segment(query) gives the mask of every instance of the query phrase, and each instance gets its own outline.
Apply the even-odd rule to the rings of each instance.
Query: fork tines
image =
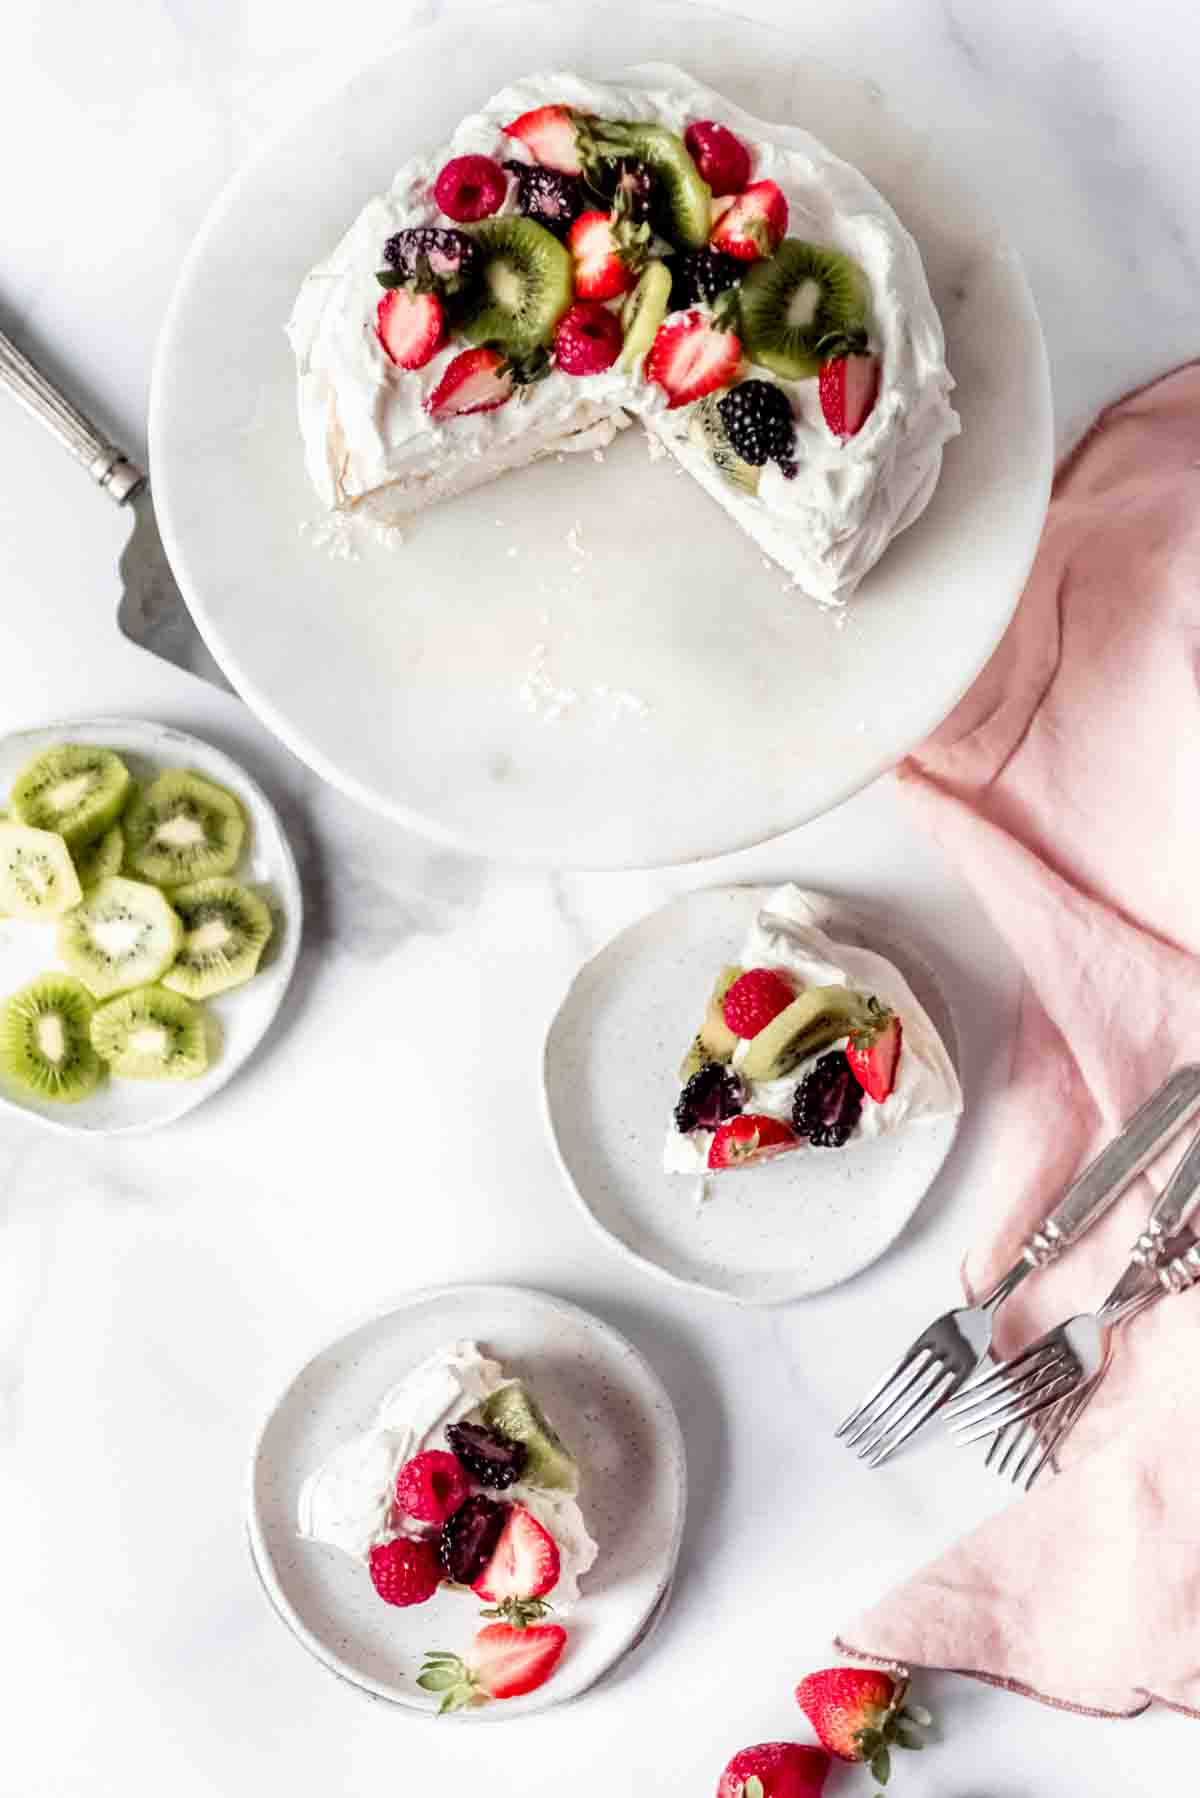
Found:
[[[1069,1348],[1052,1332],[982,1379],[972,1384],[947,1406],[947,1416],[954,1439],[961,1446],[977,1442],[1024,1421],[1069,1397],[1083,1379],[1083,1370]]]
[[[961,1376],[919,1339],[884,1377],[863,1403],[844,1420],[834,1434],[844,1439],[871,1468],[879,1466],[934,1415],[961,1383]]]

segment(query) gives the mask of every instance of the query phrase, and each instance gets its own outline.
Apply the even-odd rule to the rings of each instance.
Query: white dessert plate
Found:
[[[568,1184],[592,1222],[623,1254],[677,1283],[749,1305],[775,1305],[839,1285],[875,1260],[899,1235],[942,1168],[957,1133],[958,1118],[931,1121],[837,1150],[804,1150],[711,1180],[701,1203],[698,1179],[667,1174],[662,1167],[663,1137],[679,1088],[677,1071],[719,967],[736,961],[748,924],[773,887],[732,886],[699,890],[677,898],[621,933],[581,968],[547,1033],[543,1089],[550,1132]],[[834,901],[828,935],[881,952],[903,972],[958,1065],[957,1038],[946,1000],[926,963],[887,921]]]
[[[271,907],[274,929],[254,978],[243,986],[204,1001],[212,1028],[211,1060],[207,1072],[194,1080],[146,1081],[110,1077],[94,1092],[75,1104],[58,1104],[28,1095],[0,1074],[0,1109],[20,1112],[56,1131],[96,1136],[128,1135],[156,1129],[181,1117],[225,1085],[252,1054],[277,1013],[295,966],[301,936],[303,904],[299,879],[291,849],[271,800],[240,766],[213,746],[171,727],[124,718],[66,721],[0,738],[0,806],[4,805],[15,774],[26,761],[47,747],[67,740],[114,748],[125,761],[135,782],[146,782],[166,768],[186,767],[219,782],[240,798],[249,820],[248,842],[235,876],[260,891]],[[40,973],[64,969],[55,948],[55,926],[0,916],[0,998]]]
[[[370,1425],[383,1394],[416,1365],[449,1341],[472,1338],[509,1373],[526,1379],[580,1464],[580,1504],[600,1552],[566,1624],[568,1648],[548,1682],[530,1694],[453,1713],[458,1720],[495,1722],[544,1710],[583,1693],[646,1637],[665,1609],[680,1545],[686,1500],[685,1450],[673,1405],[657,1376],[634,1347],[608,1325],[568,1302],[526,1289],[496,1285],[463,1285],[412,1293],[396,1309],[362,1322],[308,1360],[275,1403],[254,1446],[249,1473],[248,1526],[253,1561],[270,1603],[294,1635],[329,1670],[377,1697],[428,1717],[438,1703],[415,1684],[425,1653],[432,1648],[465,1654],[481,1621],[473,1595],[443,1588],[427,1604],[399,1609],[381,1602],[364,1567],[329,1545],[303,1541],[296,1534],[297,1501],[305,1478],[341,1444]]]
[[[872,85],[814,62],[799,35],[675,0],[615,0],[601,9],[523,2],[451,19],[411,38],[263,151],[219,199],[185,264],[160,338],[151,399],[150,448],[158,517],[176,575],[206,640],[239,692],[298,756],[357,799],[434,838],[508,860],[580,867],[643,866],[710,856],[765,839],[825,811],[884,771],[946,715],[988,658],[1007,625],[1035,552],[1053,463],[1050,398],[1043,341],[1025,277],[976,192],[962,187],[934,135],[902,124]],[[762,119],[800,122],[875,182],[919,241],[945,327],[964,435],[949,445],[939,489],[923,518],[892,545],[843,620],[806,601],[671,461],[650,462],[641,430],[626,431],[603,457],[553,458],[423,514],[396,550],[329,530],[303,468],[291,354],[282,332],[301,281],[408,156],[443,142],[460,119],[515,76],[556,66],[604,77],[648,59],[675,63]]]

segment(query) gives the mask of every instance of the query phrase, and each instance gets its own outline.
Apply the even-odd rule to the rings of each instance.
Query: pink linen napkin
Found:
[[[994,1234],[967,1259],[966,1284],[976,1290],[997,1279],[1058,1192],[1177,1064],[1200,1057],[1200,368],[1190,365],[1112,407],[1060,471],[1034,570],[1015,618],[992,662],[944,726],[903,765],[899,778],[917,813],[960,869],[1021,962],[1025,976],[1009,1087],[988,1126]],[[1125,1331],[1105,1385],[1064,1449],[1063,1466],[848,1627],[838,1645],[852,1655],[958,1670],[1050,1702],[1107,1715],[1135,1715],[1157,1701],[1200,1716],[1200,1470],[1194,1448],[1200,1411],[1200,1289],[1163,1301]],[[1093,1308],[1117,1278],[1146,1216],[1152,1193],[1143,1179],[1081,1244],[1022,1288],[1001,1313],[1000,1349],[1006,1353],[1071,1312]]]

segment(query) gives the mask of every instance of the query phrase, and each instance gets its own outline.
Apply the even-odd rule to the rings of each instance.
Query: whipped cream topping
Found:
[[[595,83],[568,72],[538,74],[509,86],[460,124],[448,145],[404,164],[386,195],[371,200],[332,255],[305,278],[287,329],[297,360],[300,421],[309,473],[321,498],[332,508],[364,507],[381,518],[395,517],[550,453],[607,441],[635,415],[801,588],[828,604],[844,602],[893,537],[920,515],[937,484],[944,442],[958,431],[942,334],[916,244],[867,179],[799,128],[758,121],[671,65],[645,63],[616,83]],[[386,239],[401,228],[443,222],[433,197],[434,179],[449,157],[477,153],[504,160],[532,160],[524,145],[504,135],[502,125],[521,113],[553,101],[616,120],[650,119],[681,135],[690,121],[712,117],[734,129],[752,154],[752,179],[775,180],[789,200],[789,234],[840,249],[862,265],[872,290],[872,340],[881,358],[880,394],[860,433],[842,444],[823,422],[816,378],[784,384],[796,413],[798,475],[789,481],[775,463],[765,466],[757,496],[732,488],[686,434],[690,407],[669,411],[662,389],[644,379],[641,368],[576,377],[556,371],[493,412],[433,422],[423,407],[461,343],[448,344],[421,370],[395,369],[376,338],[377,271]],[[516,211],[514,179],[500,213]]]
[[[738,964],[745,969],[771,967],[786,971],[800,987],[840,985],[877,998],[900,1017],[903,1033],[894,1089],[882,1104],[866,1097],[851,1142],[887,1135],[897,1129],[960,1114],[963,1105],[960,1083],[937,1029],[895,964],[874,951],[834,941],[819,926],[824,913],[822,901],[789,883],[770,893],[760,910],[787,919],[792,928],[787,935],[763,928],[755,917],[747,933]],[[820,1056],[802,1060],[785,1079],[747,1082],[743,1110],[789,1121],[796,1088]],[[663,1157],[666,1172],[693,1175],[705,1173],[712,1131],[679,1132],[671,1119]],[[749,1044],[741,1042],[731,1063],[736,1071]],[[847,1037],[819,1051],[821,1055],[846,1046]]]
[[[400,1536],[420,1537],[431,1533],[428,1527],[393,1510],[394,1481],[402,1466],[417,1454],[431,1448],[448,1449],[445,1426],[473,1416],[489,1395],[509,1383],[499,1363],[484,1356],[474,1341],[456,1341],[438,1350],[384,1395],[371,1428],[341,1446],[305,1480],[297,1503],[297,1533],[304,1539],[326,1544],[365,1564],[371,1548]],[[557,1612],[578,1600],[580,1579],[595,1562],[598,1550],[575,1497],[566,1491],[550,1491],[517,1481],[500,1496],[529,1510],[555,1540],[560,1556],[560,1577],[549,1598]]]

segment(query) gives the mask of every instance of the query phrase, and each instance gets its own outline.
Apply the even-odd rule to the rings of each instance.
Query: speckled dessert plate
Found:
[[[544,1710],[582,1694],[644,1639],[666,1608],[681,1538],[686,1498],[685,1452],[675,1410],[662,1384],[637,1350],[611,1327],[572,1304],[538,1292],[498,1285],[461,1285],[413,1293],[395,1309],[359,1323],[310,1359],[291,1380],[267,1418],[252,1452],[247,1497],[249,1539],[255,1568],[272,1607],[301,1644],[334,1674],[414,1714],[432,1715],[437,1704],[415,1684],[425,1652],[435,1647],[464,1654],[481,1622],[472,1595],[443,1588],[425,1605],[396,1609],[379,1600],[365,1568],[330,1546],[303,1541],[296,1534],[297,1501],[304,1480],[333,1450],[369,1425],[384,1393],[417,1364],[449,1341],[470,1338],[531,1386],[581,1466],[580,1504],[600,1550],[595,1565],[582,1581],[580,1602],[564,1620],[570,1637],[565,1655],[546,1684],[526,1696],[455,1712],[455,1722],[497,1722]]]
[[[240,694],[299,757],[354,797],[427,836],[509,861],[576,867],[644,866],[707,857],[760,841],[822,813],[880,774],[940,722],[986,662],[1006,628],[1035,552],[1049,490],[1053,443],[1047,365],[1038,319],[1020,264],[932,131],[900,120],[876,87],[813,59],[802,34],[675,0],[612,0],[601,8],[523,1],[450,17],[410,38],[266,148],[223,194],[185,263],[159,340],[150,410],[151,471],[164,544],[199,629]],[[944,325],[963,433],[949,444],[934,501],[868,576],[849,612],[835,617],[797,593],[701,489],[666,460],[651,461],[641,429],[625,431],[603,456],[553,457],[419,515],[397,548],[328,524],[303,468],[292,357],[283,332],[301,282],[411,154],[428,152],[509,80],[557,67],[605,78],[650,60],[673,63],[758,119],[803,125],[879,187],[919,243]]]
[[[153,1130],[177,1120],[223,1087],[247,1061],[271,1025],[292,977],[302,932],[303,900],[294,857],[274,806],[257,782],[223,752],[184,732],[152,722],[117,718],[66,721],[0,738],[0,808],[4,805],[15,774],[27,760],[53,744],[68,741],[98,744],[119,752],[135,782],[145,782],[167,768],[189,768],[227,787],[242,802],[249,824],[247,844],[235,876],[260,892],[270,906],[274,928],[255,976],[243,986],[204,1001],[211,1037],[209,1069],[196,1079],[155,1081],[108,1078],[94,1092],[75,1104],[53,1103],[25,1093],[0,1073],[0,1110],[20,1112],[50,1130],[96,1136],[128,1135]],[[63,968],[55,949],[55,925],[0,917],[0,998],[40,973]]]
[[[736,960],[749,923],[771,887],[732,886],[699,890],[677,898],[621,933],[580,969],[551,1025],[544,1053],[545,1110],[552,1140],[568,1185],[591,1221],[620,1253],[679,1284],[751,1306],[782,1303],[834,1287],[868,1266],[898,1237],[943,1167],[957,1134],[958,1117],[925,1122],[839,1150],[804,1150],[711,1180],[705,1200],[697,1201],[698,1179],[669,1175],[662,1168],[663,1135],[679,1090],[677,1071],[719,967]],[[957,1066],[957,1039],[948,1006],[933,972],[899,927],[866,909],[834,902],[828,935],[876,950],[897,965],[932,1019]]]

